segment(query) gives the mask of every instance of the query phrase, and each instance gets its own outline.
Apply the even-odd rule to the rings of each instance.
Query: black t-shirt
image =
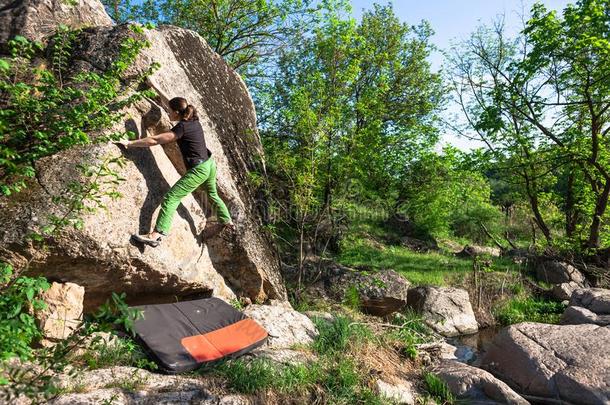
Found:
[[[181,121],[170,130],[175,133],[178,139],[177,142],[182,154],[186,167],[190,169],[203,161],[205,161],[210,157],[211,153],[207,148],[202,127],[198,120],[192,120],[188,121]]]

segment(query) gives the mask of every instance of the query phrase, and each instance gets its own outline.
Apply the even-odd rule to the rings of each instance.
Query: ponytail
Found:
[[[175,97],[169,101],[169,106],[172,110],[177,112],[180,114],[181,120],[187,121],[198,120],[197,112],[194,106],[188,103],[186,99],[181,97]]]

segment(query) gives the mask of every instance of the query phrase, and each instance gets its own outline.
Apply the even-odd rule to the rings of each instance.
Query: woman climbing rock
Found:
[[[128,149],[135,148],[145,148],[177,141],[188,171],[171,187],[164,197],[154,229],[151,233],[143,235],[133,234],[132,238],[136,241],[155,247],[160,244],[164,236],[168,235],[173,217],[181,200],[200,186],[203,185],[216,210],[220,224],[219,231],[227,227],[234,227],[229,211],[217,192],[216,183],[216,164],[206,146],[203,130],[198,118],[195,107],[189,104],[185,98],[175,97],[169,101],[170,112],[169,117],[171,121],[179,122],[168,132],[132,141],[122,140],[117,143]]]

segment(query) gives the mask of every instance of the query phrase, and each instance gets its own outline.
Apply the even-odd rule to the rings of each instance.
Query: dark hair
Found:
[[[187,121],[194,120],[198,120],[197,112],[194,106],[188,103],[186,99],[181,97],[175,97],[169,101],[169,107],[174,111],[178,112],[181,116],[181,120]]]

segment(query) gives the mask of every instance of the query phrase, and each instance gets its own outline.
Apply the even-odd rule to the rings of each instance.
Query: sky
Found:
[[[507,32],[512,35],[520,31],[521,15],[529,10],[534,2],[533,0],[414,0],[395,0],[390,2],[386,0],[352,0],[352,4],[354,17],[359,18],[362,14],[363,9],[370,9],[375,2],[382,4],[392,3],[396,15],[405,22],[411,25],[416,25],[422,20],[429,21],[436,34],[432,37],[432,44],[441,49],[449,49],[452,43],[468,37],[471,32],[475,30],[478,25],[491,23],[496,17],[504,16]],[[446,133],[440,145],[448,143],[464,150],[472,149],[481,145],[451,133]],[[563,10],[567,4],[576,2],[574,0],[542,0],[548,9]],[[434,52],[429,59],[434,70],[440,69],[443,64],[443,55],[439,52]],[[459,110],[454,106],[449,106],[446,114],[454,114]]]

